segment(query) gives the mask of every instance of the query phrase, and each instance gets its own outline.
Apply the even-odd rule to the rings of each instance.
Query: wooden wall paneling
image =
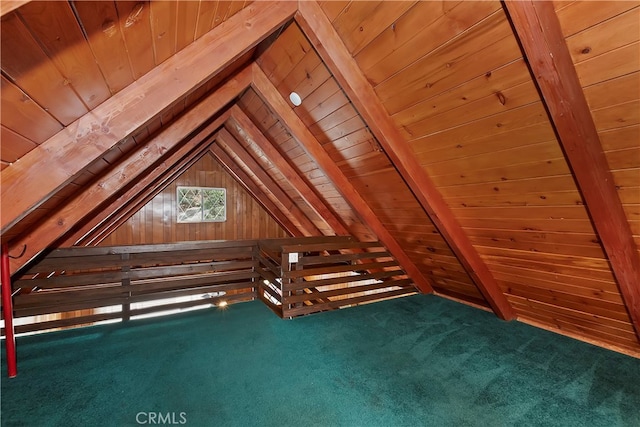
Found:
[[[506,6],[518,37],[529,60],[535,77],[562,145],[599,236],[610,261],[638,339],[640,341],[640,289],[636,286],[640,272],[640,257],[612,177],[590,112],[555,12],[550,4],[535,4],[527,2],[506,2]]]
[[[76,15],[80,20],[90,48],[112,94],[117,93],[131,83],[134,79],[132,70],[127,53],[122,30],[119,24],[118,12],[113,1],[75,1],[71,3]]]
[[[233,1],[219,1],[215,16],[213,17],[212,24],[212,28],[213,28],[219,25],[235,13],[242,8],[243,2]]]
[[[363,72],[374,87],[390,78],[399,71],[415,65],[424,56],[439,49],[444,51],[453,40],[468,36],[468,30],[498,11],[500,7],[499,2],[461,3],[451,2],[444,6],[435,1],[430,5],[425,2],[421,2],[396,22],[395,28],[389,29],[360,52],[357,58]]]
[[[534,84],[530,80],[511,87],[505,87],[494,92],[487,91],[486,95],[480,98],[439,114],[430,115],[426,118],[419,121],[412,121],[402,124],[403,133],[410,139],[419,136],[425,136],[453,127],[468,123],[521,106],[525,106],[539,101],[539,97]],[[421,104],[422,109],[435,110],[427,107],[433,103]],[[449,99],[452,95],[446,94]]]
[[[117,1],[116,6],[118,11],[119,23],[125,43],[127,52],[132,69],[134,79],[137,80],[155,67],[153,41],[150,17],[150,1],[144,1]]]
[[[30,241],[37,236],[37,242],[29,243],[29,253],[19,260],[14,260],[13,267],[15,271],[28,262],[41,251],[69,230],[71,226],[100,204],[107,200],[112,194],[134,179],[148,167],[164,156],[167,151],[182,141],[196,128],[201,125],[245,89],[250,77],[250,67],[239,74],[174,122],[171,126],[165,128],[146,144],[129,155],[106,175],[96,184],[73,196],[72,200],[67,202],[57,216],[49,218],[38,230],[34,230],[22,240]],[[220,126],[214,122],[200,131],[199,138],[193,138],[181,146],[178,150],[187,152],[200,142],[206,136],[216,129],[210,126]],[[120,170],[127,170],[127,174],[121,174]]]
[[[195,39],[198,39],[208,32],[212,27],[212,22],[216,12],[218,5],[218,1],[208,1],[200,0],[199,3],[198,17],[196,25],[195,35]]]
[[[425,100],[447,88],[453,87],[517,59],[520,55],[517,43],[510,33],[510,29],[503,10],[498,10],[487,18],[444,47],[422,57],[418,61],[379,84],[375,86],[375,90],[388,112],[392,115],[410,106]],[[435,64],[446,64],[444,67]],[[415,48],[417,50],[421,50],[420,46]]]
[[[100,244],[109,237],[111,233],[119,227],[138,211],[179,176],[191,167],[202,155],[207,148],[206,144],[201,144],[198,150],[193,150],[180,160],[181,152],[176,152],[162,162],[163,164],[155,168],[136,181],[134,185],[129,187],[126,192],[113,201],[99,213],[91,219],[85,227],[66,240],[67,245],[82,245],[87,246]],[[175,206],[175,200],[170,197],[176,197],[170,193],[168,219],[173,213],[171,206]],[[227,117],[222,116],[210,127],[214,129],[221,124]],[[164,241],[175,241],[170,238]],[[74,236],[80,236],[80,240]],[[163,221],[165,216],[163,212]],[[61,246],[65,246],[64,242]]]
[[[590,27],[566,39],[567,47],[572,59],[575,64],[602,54],[615,49],[631,44],[640,40],[640,23],[638,20],[638,5],[634,8]],[[599,12],[592,15],[601,16]]]
[[[432,292],[431,286],[424,276],[407,255],[399,243],[380,222],[366,202],[356,190],[338,167],[328,156],[318,141],[299,118],[289,107],[262,69],[256,64],[253,68],[253,82],[252,86],[262,99],[272,107],[274,112],[291,133],[303,145],[309,156],[313,158],[351,206],[362,218],[365,222],[392,253],[422,292]]]
[[[8,164],[14,162],[25,154],[34,149],[37,145],[32,141],[23,137],[5,126],[0,126],[0,138],[2,141],[2,147],[0,151],[0,159]]]
[[[491,96],[504,106],[508,101],[503,91],[526,82],[531,82],[529,72],[525,62],[521,57],[515,60],[469,80],[462,85],[457,86],[423,100],[393,115],[394,120],[405,132],[404,127],[421,123],[437,115],[443,114],[456,108],[462,108],[487,96]],[[406,131],[408,137],[421,134]],[[509,98],[509,108],[513,105]]]
[[[330,0],[326,1],[320,1],[319,4],[320,5],[330,21],[333,22],[342,12],[345,8],[350,2],[346,0],[341,1],[335,0]]]
[[[252,1],[239,0],[235,0],[233,1],[232,1],[230,6],[225,17],[225,20],[228,19],[234,15],[245,7],[252,3]]]
[[[0,76],[1,82],[1,103],[2,114],[1,121],[3,126],[9,129],[36,144],[40,144],[62,129],[62,125],[18,87],[2,75]]]
[[[159,65],[171,56],[177,52],[177,32],[178,0],[168,0],[159,2],[154,1],[150,3],[150,15],[151,29],[153,44],[153,50],[155,61],[155,65]]]
[[[273,196],[285,209],[289,211],[290,215],[296,219],[306,236],[322,235],[321,231],[315,225],[295,203],[286,192],[284,192],[251,156],[235,139],[225,128],[218,133],[217,141],[222,144],[227,152],[232,152],[246,168],[254,174]]]
[[[79,24],[68,2],[32,2],[20,8],[19,13],[28,28],[65,78],[67,84],[71,86],[89,110],[95,107],[111,96],[109,89],[96,63]]]
[[[231,113],[231,122],[235,124],[237,130],[241,131],[249,138],[255,142],[269,159],[303,198],[306,203],[314,210],[316,214],[326,222],[334,233],[338,235],[350,235],[349,231],[339,218],[332,211],[315,191],[303,180],[295,169],[267,139],[239,107],[233,106],[230,111]]]
[[[514,312],[489,270],[450,211],[441,194],[419,164],[382,105],[372,88],[316,3],[306,2],[300,4],[296,19],[352,101],[382,145],[394,164],[438,229],[459,259],[495,312],[502,319],[509,320],[515,317]]]
[[[354,8],[350,8],[348,13],[343,13],[339,18],[332,22],[334,27],[349,51],[354,57],[366,46],[373,40],[385,29],[394,26],[404,13],[419,2],[414,1],[392,2],[380,1],[382,2],[365,2],[369,7],[354,13]]]
[[[308,41],[296,27],[292,25],[285,29],[277,39],[256,61],[275,85],[278,87],[294,65],[298,63],[311,49]]]
[[[177,1],[176,22],[176,51],[179,51],[195,40],[196,28],[197,30],[198,15],[201,2],[197,1]]]
[[[310,94],[305,98],[305,108],[299,108],[297,112],[299,116],[305,124],[310,125],[322,119],[332,112],[344,105],[348,101],[342,92],[335,79],[329,78]]]
[[[329,74],[325,67],[321,63],[320,58],[310,49],[284,78],[277,88],[286,100],[293,90],[300,95],[301,99],[305,99],[314,88],[320,85],[329,78]]]
[[[51,244],[61,237],[93,210],[110,198],[113,194],[133,181],[165,154],[167,144],[162,138],[158,138],[133,153],[121,162],[93,185],[86,187],[68,199],[64,205],[57,210],[55,214],[41,222],[27,234],[12,242],[12,247],[21,247],[26,244],[27,249],[22,258],[14,260],[12,274],[28,263]],[[197,144],[201,143],[201,139],[194,138],[181,146],[179,150],[183,155],[193,149]],[[122,174],[121,170],[127,170],[127,175]]]
[[[62,75],[52,60],[48,57],[19,16],[15,12],[2,18],[2,24],[0,30],[2,55],[0,61],[3,73],[21,88],[24,92],[64,125],[68,125],[88,111],[86,107],[70,85],[66,77]]]
[[[312,188],[320,194],[328,207],[336,213],[352,234],[361,240],[375,240],[373,233],[360,221],[346,202],[315,163],[304,151],[277,119],[273,113],[251,88],[241,99],[239,104],[246,113],[265,136],[271,141],[276,149],[300,174],[302,179],[307,181]],[[266,122],[261,117],[266,117]],[[266,130],[264,126],[269,126]],[[281,175],[278,171],[277,176]]]
[[[202,145],[204,152],[200,150],[192,155],[192,159],[172,171],[170,175],[163,177],[161,184],[154,184],[154,191],[130,208],[139,211],[122,223],[105,239],[100,240],[99,245],[146,244],[155,239],[159,239],[161,234],[164,243],[184,241],[232,239],[239,240],[257,238],[282,237],[287,235],[275,220],[265,217],[258,207],[254,227],[252,227],[251,213],[256,204],[250,197],[248,203],[242,202],[236,197],[245,194],[240,185],[230,178],[213,158],[209,150],[216,145]],[[227,221],[216,223],[178,224],[176,220],[176,206],[175,193],[178,185],[223,187],[227,189]],[[143,232],[131,237],[130,230],[142,226]],[[240,213],[238,218],[234,213],[237,209]],[[246,218],[243,226],[242,217]]]
[[[385,65],[381,63],[388,57],[392,60],[395,51],[404,49],[405,53],[399,51],[396,57],[405,62],[406,56],[416,54],[409,49],[409,41],[418,45],[423,45],[424,40],[430,42],[429,34],[439,37],[435,31],[446,26],[433,25],[447,19],[447,15],[454,14],[453,9],[461,3],[457,1],[437,2],[424,2],[420,1],[406,13],[384,29],[376,38],[365,45],[354,57],[363,71],[369,78],[368,71],[372,68]],[[331,19],[325,7],[326,16]],[[379,76],[380,81],[384,80],[383,75]],[[465,21],[461,20],[459,21],[463,26]],[[450,25],[451,29],[455,29],[455,25]],[[412,58],[402,66],[409,64]],[[415,37],[416,41],[410,41]]]
[[[579,32],[625,12],[632,8],[638,7],[637,1],[577,2],[571,2],[564,7],[557,10],[556,14],[560,23],[565,36],[569,37]]]
[[[190,90],[221,70],[254,46],[293,15],[296,5],[287,2],[266,5],[262,3],[250,6],[234,16],[220,31],[213,31],[169,59],[163,66],[152,71],[139,80],[137,85],[131,86],[103,103],[88,115],[82,117],[78,122],[47,140],[42,149],[54,154],[48,154],[47,172],[43,171],[39,159],[43,152],[36,153],[37,149],[23,157],[19,168],[12,166],[2,171],[2,195],[10,193],[17,187],[24,197],[12,198],[11,209],[3,209],[2,222],[2,231],[24,217],[86,166],[129,134],[134,126],[148,121]],[[165,67],[174,70],[170,77],[176,84],[167,85]],[[86,131],[95,127],[104,131],[99,135]],[[238,43],[227,43],[221,33],[234,39]],[[44,173],[49,177],[45,182],[39,182],[37,177]],[[104,117],[111,117],[106,127],[102,121]],[[82,145],[82,152],[77,148]]]
[[[245,172],[233,160],[219,145],[214,144],[210,149],[212,153],[221,164],[251,196],[255,200],[256,200],[269,215],[277,221],[286,232],[295,237],[303,237],[304,235],[289,219],[286,214],[282,213],[279,209]],[[247,230],[250,224],[253,228],[256,211],[255,207],[251,208],[251,222],[247,216],[243,219],[249,223],[244,226]]]

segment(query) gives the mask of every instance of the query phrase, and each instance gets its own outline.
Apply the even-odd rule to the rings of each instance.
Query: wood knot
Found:
[[[582,49],[581,53],[584,54],[589,54],[591,52],[591,48],[589,47],[584,47],[586,48]]]
[[[501,92],[497,92],[496,95],[499,101],[502,105],[505,105],[506,103],[506,98]]]
[[[492,76],[492,72],[490,71],[486,73],[485,76],[486,78],[490,78]]]
[[[103,22],[102,26],[102,30],[104,34],[108,37],[112,37],[117,33],[117,29],[116,25],[114,21],[108,19]]]
[[[141,15],[144,8],[144,4],[142,3],[137,3],[133,8],[131,12],[127,18],[125,22],[125,28],[126,28],[130,27],[136,23],[140,20],[140,15]]]

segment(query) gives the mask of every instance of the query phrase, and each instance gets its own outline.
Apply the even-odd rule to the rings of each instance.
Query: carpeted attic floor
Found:
[[[116,426],[182,423],[193,426],[640,426],[640,360],[635,359],[516,322],[504,323],[491,314],[434,296],[415,296],[297,319],[281,321],[259,302],[237,304],[222,312],[217,309],[186,313],[162,319],[152,319],[18,338],[19,376],[8,381],[3,353],[1,397],[2,426]]]

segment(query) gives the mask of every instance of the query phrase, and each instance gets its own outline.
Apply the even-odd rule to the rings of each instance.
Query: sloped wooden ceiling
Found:
[[[26,256],[12,261],[12,272],[50,246],[101,242],[205,153],[211,153],[291,235],[352,234],[362,240],[382,240],[420,288],[494,310],[501,318],[524,321],[639,355],[640,299],[638,244],[640,238],[640,6],[638,2],[557,2],[540,7],[524,2],[254,2],[115,2],[28,2],[14,10],[2,3],[2,240],[18,255],[26,244]],[[287,97],[294,90],[302,96],[302,106],[292,107]]]

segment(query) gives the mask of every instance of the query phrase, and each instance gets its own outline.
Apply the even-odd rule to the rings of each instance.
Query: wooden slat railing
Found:
[[[63,314],[59,319],[33,322],[15,327],[17,333],[78,325],[119,318],[126,320],[132,317],[156,312],[217,303],[222,300],[229,302],[256,299],[256,288],[260,275],[256,269],[258,262],[254,255],[257,240],[241,241],[224,241],[190,242],[172,244],[105,247],[77,247],[54,250],[39,262],[14,279],[12,285],[14,292],[14,315],[16,319],[49,314]],[[204,296],[193,300],[176,302],[175,297],[186,297],[195,295]],[[104,307],[120,306],[113,312],[101,312]],[[93,314],[77,315],[79,310],[90,310]],[[154,302],[151,306],[136,304]]]
[[[258,298],[280,316],[289,318],[417,292],[413,283],[386,249],[378,242],[360,242],[349,236],[322,236],[314,237],[256,240],[188,242],[171,244],[101,247],[75,247],[54,250],[27,270],[13,278],[14,316],[17,320],[50,314],[58,318],[40,320],[36,318],[15,327],[17,333],[80,325],[113,319],[127,320],[133,317],[157,312],[225,302],[243,301]],[[177,300],[173,298],[199,296],[190,300]]]
[[[398,296],[412,294],[417,292],[412,281],[380,242],[360,242],[349,237],[315,237],[316,241],[306,238],[282,239],[278,241],[268,241],[267,246],[259,241],[259,271],[263,276],[263,280],[258,289],[258,296],[275,312],[282,317],[293,317],[355,305]]]

